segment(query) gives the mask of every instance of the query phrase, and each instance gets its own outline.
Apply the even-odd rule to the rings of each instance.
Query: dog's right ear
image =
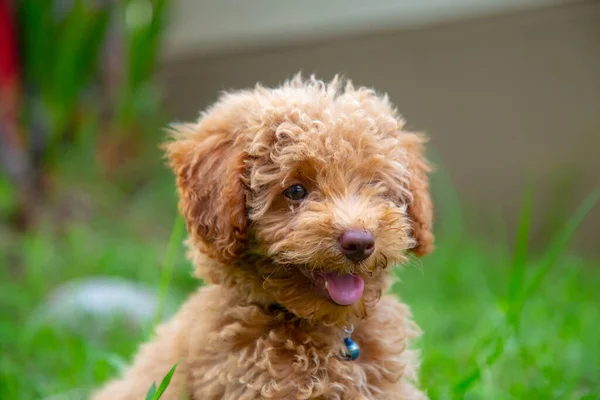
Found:
[[[431,167],[424,155],[424,145],[427,140],[425,136],[408,132],[402,132],[401,137],[401,142],[406,153],[406,163],[410,178],[409,190],[412,198],[408,206],[408,213],[411,219],[412,225],[412,235],[416,241],[416,245],[411,251],[414,255],[421,256],[429,254],[434,248],[433,222],[434,214],[434,207],[431,199],[428,176],[431,171]]]
[[[173,140],[162,145],[170,164],[176,176],[178,192],[180,197],[179,208],[186,221],[187,228],[194,246],[211,257],[226,264],[238,257],[244,248],[246,240],[246,227],[247,223],[245,186],[243,176],[245,166],[243,149],[229,130],[226,123],[205,116],[198,123],[173,125],[171,129]]]

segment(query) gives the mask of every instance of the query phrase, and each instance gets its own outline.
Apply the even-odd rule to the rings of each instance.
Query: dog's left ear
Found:
[[[428,176],[432,169],[424,155],[425,145],[427,138],[423,135],[407,132],[400,132],[400,139],[402,143],[402,147],[406,153],[406,162],[410,180],[409,188],[412,198],[408,208],[408,213],[412,221],[412,235],[416,242],[416,246],[410,251],[418,256],[423,256],[428,254],[434,249],[434,237],[432,229],[434,213],[434,209],[430,193]]]
[[[211,257],[223,263],[230,262],[239,256],[245,247],[247,222],[245,186],[243,180],[243,175],[245,166],[243,149],[229,130],[225,121],[209,114],[195,124],[181,124],[172,126],[173,140],[163,145],[167,157],[177,179],[177,186],[180,198],[179,207],[186,221],[188,231],[194,246]]]

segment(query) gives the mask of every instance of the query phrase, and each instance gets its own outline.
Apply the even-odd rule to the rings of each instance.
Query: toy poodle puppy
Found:
[[[113,381],[95,395],[96,400],[143,399],[152,382],[159,382],[176,362],[180,362],[163,400],[194,399],[423,399],[427,396],[417,388],[418,353],[408,348],[410,340],[420,335],[408,308],[393,296],[382,294],[390,285],[392,267],[405,262],[408,251],[421,256],[433,250],[432,209],[428,180],[429,166],[423,155],[425,137],[403,130],[404,122],[386,96],[334,79],[331,83],[297,77],[272,90],[263,87],[225,94],[194,123],[173,125],[172,140],[163,146],[177,180],[181,208],[189,234],[189,252],[197,276],[206,281],[171,320],[158,328],[154,339],[142,346],[132,365],[120,380]]]

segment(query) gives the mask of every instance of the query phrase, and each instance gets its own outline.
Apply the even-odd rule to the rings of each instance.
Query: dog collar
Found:
[[[343,329],[347,336],[344,339],[344,344],[346,347],[346,351],[344,352],[343,357],[345,360],[352,361],[356,360],[360,354],[360,348],[358,344],[351,339],[351,335],[354,330],[354,325],[352,324],[343,328]]]
[[[341,357],[345,360],[352,361],[356,360],[360,354],[360,346],[356,342],[352,340],[351,336],[354,331],[354,326],[355,325],[351,324],[343,327],[343,331],[345,334],[343,341],[346,348]],[[297,320],[298,317],[279,304],[275,303],[269,305],[267,309],[269,313],[277,315],[283,320]]]

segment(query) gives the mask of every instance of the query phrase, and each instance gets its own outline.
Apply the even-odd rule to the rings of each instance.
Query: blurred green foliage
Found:
[[[168,2],[164,0],[134,0],[114,1],[92,0],[56,0],[50,1],[22,0],[15,3],[14,12],[18,29],[16,37],[19,45],[19,76],[22,92],[18,99],[19,130],[20,140],[12,140],[0,133],[0,145],[13,147],[2,153],[9,154],[4,161],[6,168],[0,176],[0,184],[12,183],[9,200],[0,199],[9,210],[8,214],[15,214],[27,219],[23,226],[35,225],[39,208],[43,208],[56,190],[56,183],[64,178],[59,170],[64,164],[59,161],[74,152],[85,154],[95,170],[113,179],[125,177],[126,185],[133,186],[143,177],[134,173],[148,158],[143,155],[149,146],[156,146],[156,136],[164,122],[160,112],[160,93],[153,78],[168,12]],[[150,132],[152,140],[145,138]]]
[[[98,61],[101,51],[101,46],[106,35],[110,15],[108,7],[93,7],[85,1],[77,0],[65,15],[57,15],[57,3],[50,1],[22,0],[18,12],[22,38],[22,56],[23,78],[28,89],[39,93],[43,105],[48,112],[48,154],[50,155],[57,142],[67,130],[67,124],[74,118],[82,93],[99,69]],[[26,104],[26,113],[35,106]],[[29,118],[35,118],[30,112]]]
[[[151,84],[151,78],[155,68],[160,40],[166,17],[166,0],[129,0],[117,2],[102,2],[87,0],[74,0],[71,5],[56,1],[21,0],[18,4],[18,13],[21,38],[23,76],[27,89],[39,94],[48,111],[50,133],[56,142],[68,128],[68,123],[73,120],[82,103],[82,97],[102,71],[111,67],[100,62],[107,57],[117,58],[118,67],[116,82],[102,81],[104,85],[116,84],[119,98],[114,103],[117,108],[113,111],[121,122],[127,125],[132,123],[139,108],[135,106],[145,102],[139,97],[148,93],[138,91],[145,85]],[[92,102],[99,103],[103,100],[96,92]],[[110,41],[110,35],[116,35],[116,40]],[[25,110],[31,109],[33,105],[26,105]]]

